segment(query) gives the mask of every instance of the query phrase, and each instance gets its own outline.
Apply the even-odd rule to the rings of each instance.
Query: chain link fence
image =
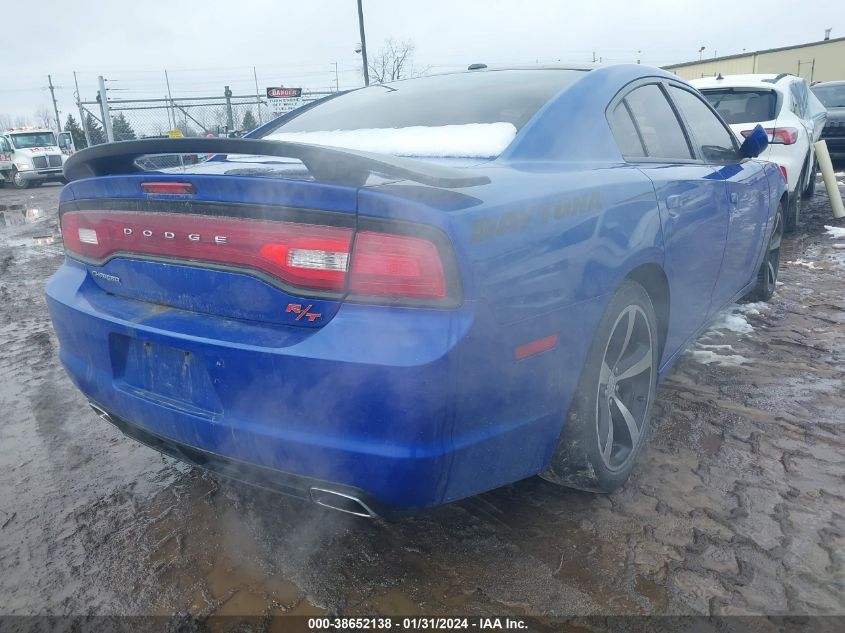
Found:
[[[183,136],[194,137],[213,135],[217,136],[242,135],[276,117],[271,113],[266,99],[256,95],[233,95],[227,90],[220,96],[128,100],[108,100],[108,107],[112,121],[114,141],[167,136],[171,131],[178,130]],[[87,146],[107,142],[102,104],[98,101],[80,101],[77,103]],[[308,92],[302,91],[302,104],[307,103],[332,93],[328,92]]]

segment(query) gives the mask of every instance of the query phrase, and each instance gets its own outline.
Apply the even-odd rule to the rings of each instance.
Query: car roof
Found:
[[[811,86],[812,88],[821,87],[828,87],[845,86],[845,80],[835,80],[833,81],[819,82],[815,83]]]
[[[742,75],[729,75],[713,77],[707,77],[690,80],[689,83],[699,89],[705,89],[725,87],[743,87],[752,88],[783,89],[785,85],[794,81],[801,80],[796,76],[788,74],[744,74]]]

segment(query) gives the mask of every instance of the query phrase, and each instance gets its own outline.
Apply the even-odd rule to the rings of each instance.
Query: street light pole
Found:
[[[357,0],[361,46],[361,50],[363,66],[363,73],[365,86],[369,86],[368,64],[363,13],[362,4],[362,0]]]

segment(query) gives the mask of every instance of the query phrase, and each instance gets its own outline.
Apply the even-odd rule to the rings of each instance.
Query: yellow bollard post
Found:
[[[825,186],[831,202],[833,214],[835,218],[841,218],[845,217],[845,207],[838,186],[833,168],[831,159],[824,139],[814,143],[815,153],[822,173]]]

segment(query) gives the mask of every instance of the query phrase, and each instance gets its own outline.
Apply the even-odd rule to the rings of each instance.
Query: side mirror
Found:
[[[758,124],[754,129],[749,136],[746,137],[740,148],[740,153],[743,158],[755,158],[761,154],[768,146],[768,135],[764,128]]]

